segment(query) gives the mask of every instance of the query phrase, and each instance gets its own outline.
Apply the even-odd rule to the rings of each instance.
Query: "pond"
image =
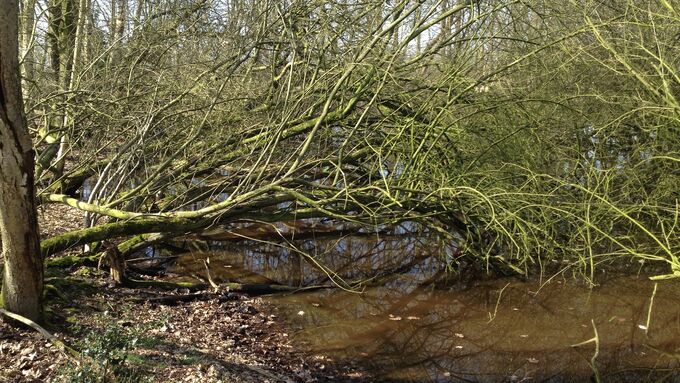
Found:
[[[290,329],[293,342],[310,353],[327,357],[338,363],[360,366],[380,381],[417,382],[444,382],[549,381],[553,382],[680,380],[680,283],[672,281],[654,283],[644,276],[603,274],[594,288],[587,287],[575,279],[561,276],[530,281],[513,278],[464,278],[444,271],[444,260],[456,253],[454,248],[402,225],[382,232],[334,236],[321,229],[318,237],[288,235],[288,247],[269,240],[230,242],[207,242],[207,249],[184,254],[170,271],[183,275],[205,275],[202,259],[209,258],[214,279],[258,283],[282,283],[294,286],[325,285],[331,280],[352,285],[354,289],[324,289],[266,298],[278,307]],[[303,252],[313,256],[313,260],[299,255]],[[291,228],[278,228],[280,233]],[[364,282],[353,286],[350,282]]]

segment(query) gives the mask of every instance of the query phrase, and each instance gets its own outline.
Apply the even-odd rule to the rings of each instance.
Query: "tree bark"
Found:
[[[35,9],[36,0],[22,0],[21,4],[22,8],[22,18],[20,40],[20,51],[23,62],[24,80],[23,87],[27,97],[25,98],[30,98],[31,92],[28,90],[32,87],[31,83],[34,79],[35,75],[34,74],[35,70],[34,65],[35,61],[34,46]]]
[[[111,36],[111,43],[112,45],[116,44],[117,46],[113,47],[110,58],[111,63],[115,65],[120,62],[122,55],[122,40],[125,33],[125,29],[127,20],[127,0],[111,0],[112,7],[111,24],[112,31]],[[115,8],[115,14],[113,13]]]
[[[74,22],[75,26],[75,30],[73,38],[69,40],[72,45],[71,50],[71,57],[63,58],[71,60],[70,68],[66,66],[66,71],[62,86],[64,91],[70,93],[74,90],[78,66],[81,60],[81,48],[83,37],[84,22],[87,17],[87,4],[86,0],[80,0],[78,5],[77,14]],[[61,178],[63,174],[65,163],[65,158],[68,150],[69,142],[69,135],[66,132],[62,133],[53,169],[55,179]],[[71,122],[70,113],[71,115],[71,108],[68,102],[64,106],[64,112],[61,124],[62,128],[67,128]],[[72,31],[73,27],[67,30]],[[69,0],[64,3],[70,3]]]
[[[135,30],[138,29],[138,28],[141,23],[142,15],[142,11],[144,7],[144,0],[136,0],[136,4],[134,20],[133,19],[134,24],[133,25]]]
[[[22,99],[18,55],[18,0],[1,0],[0,5],[0,205],[0,236],[5,264],[0,303],[7,310],[16,313],[32,320],[40,320],[42,315],[43,263],[40,253],[34,184],[34,153],[31,140],[26,125]]]

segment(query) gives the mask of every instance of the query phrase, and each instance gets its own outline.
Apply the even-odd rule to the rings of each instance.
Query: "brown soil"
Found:
[[[84,357],[79,360],[68,357],[33,330],[17,329],[0,320],[0,382],[56,382],[79,381],[75,374],[93,365],[106,358],[97,357],[98,344],[108,344],[115,356],[108,359],[123,366],[110,381],[143,382],[280,382],[367,381],[367,377],[352,368],[335,365],[323,356],[307,354],[291,345],[285,326],[278,317],[275,308],[258,298],[226,291],[214,292],[206,291],[203,299],[170,305],[140,302],[140,298],[190,294],[182,289],[170,292],[148,289],[135,289],[111,286],[105,273],[93,268],[82,267],[76,270],[47,272],[55,277],[46,281],[56,288],[47,296],[48,330],[81,352]],[[78,228],[83,216],[69,207],[53,205],[42,208],[40,219],[42,236],[46,237]],[[126,381],[120,370],[135,376]],[[114,337],[110,343],[101,340]],[[73,363],[81,363],[81,367],[74,367]],[[127,355],[122,363],[121,354]]]

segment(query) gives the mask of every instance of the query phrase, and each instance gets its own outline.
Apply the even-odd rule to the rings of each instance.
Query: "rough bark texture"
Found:
[[[0,205],[0,234],[5,265],[0,304],[8,310],[33,320],[40,320],[42,311],[43,268],[39,244],[34,184],[34,153],[26,125],[21,94],[18,55],[18,0],[1,0],[0,5]]]

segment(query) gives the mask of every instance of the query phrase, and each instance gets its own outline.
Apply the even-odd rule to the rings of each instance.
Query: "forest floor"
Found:
[[[47,270],[46,284],[55,287],[48,290],[46,307],[47,329],[81,353],[81,359],[68,356],[33,330],[15,328],[0,320],[0,382],[100,382],[95,377],[108,376],[112,382],[322,382],[330,381],[357,382],[370,381],[369,377],[354,367],[337,365],[324,355],[313,355],[293,346],[285,327],[273,306],[256,297],[225,291],[204,291],[200,299],[186,302],[152,303],[144,299],[190,294],[188,290],[181,289],[170,291],[116,287],[109,283],[106,273],[94,267],[81,266],[67,270]],[[46,237],[78,228],[82,218],[78,212],[67,207],[55,205],[41,208],[41,236]]]

